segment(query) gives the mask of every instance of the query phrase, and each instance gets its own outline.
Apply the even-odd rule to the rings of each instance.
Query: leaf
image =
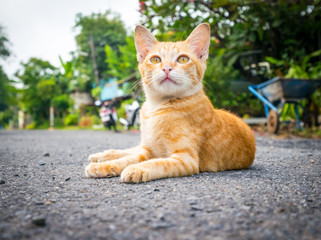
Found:
[[[251,33],[249,37],[250,42],[253,42],[251,43],[255,42],[256,38],[256,35],[253,33]]]
[[[277,58],[269,57],[265,57],[265,59],[269,62],[278,66],[285,65],[285,61],[276,59]]]
[[[272,23],[272,25],[275,29],[276,28],[280,26],[281,24],[281,20],[277,19]]]
[[[320,49],[308,55],[311,57],[316,57],[320,55],[321,55],[321,49]]]
[[[262,27],[259,27],[258,32],[259,40],[262,41],[263,41],[263,36],[264,32]]]
[[[62,56],[59,56],[59,60],[60,60],[62,66],[64,67],[65,65],[61,57]]]
[[[235,55],[231,57],[228,61],[228,65],[231,66],[235,63],[239,56],[239,54],[235,54]]]

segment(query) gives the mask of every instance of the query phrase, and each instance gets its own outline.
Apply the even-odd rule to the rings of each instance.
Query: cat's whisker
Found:
[[[131,92],[132,91],[139,86],[142,87],[141,85],[141,81],[140,80],[136,80],[129,89],[128,91]]]
[[[211,94],[212,96],[216,96],[214,94],[215,90],[214,89],[211,85],[206,82],[203,82],[203,86],[207,92]]]

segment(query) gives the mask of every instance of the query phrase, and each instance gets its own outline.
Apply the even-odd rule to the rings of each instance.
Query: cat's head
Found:
[[[139,63],[139,67],[145,92],[147,97],[170,98],[179,98],[192,95],[198,92],[202,89],[202,80],[204,72],[206,68],[206,61],[208,57],[208,51],[210,43],[210,29],[209,24],[204,23],[197,26],[185,41],[175,42],[158,42],[148,29],[142,26],[137,26],[135,30],[135,44],[137,52],[137,58]]]

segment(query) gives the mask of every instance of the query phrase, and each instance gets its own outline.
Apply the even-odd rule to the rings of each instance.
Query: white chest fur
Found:
[[[167,123],[163,122],[167,120],[161,115],[154,115],[155,111],[149,111],[146,109],[144,113],[145,113],[141,120],[142,126],[141,124],[142,138],[142,143],[149,148],[152,152],[155,158],[167,157],[169,154],[169,150],[170,146],[168,146],[168,142],[164,136],[164,130],[161,126]]]

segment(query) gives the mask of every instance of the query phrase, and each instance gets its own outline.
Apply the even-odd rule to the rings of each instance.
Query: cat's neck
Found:
[[[205,96],[202,86],[199,87],[201,88],[196,89],[188,94],[186,94],[179,96],[168,96],[164,97],[156,95],[153,95],[148,92],[145,92],[146,100],[146,105],[147,103],[149,109],[151,110],[155,110],[169,103],[171,104],[176,102],[179,101],[183,101],[190,100],[193,98],[199,98],[204,95]]]

